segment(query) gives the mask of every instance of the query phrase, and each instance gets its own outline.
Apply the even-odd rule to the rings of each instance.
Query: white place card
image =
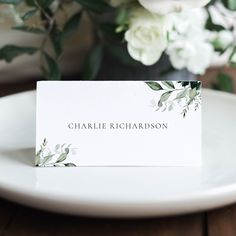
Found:
[[[45,167],[101,166],[193,166],[201,164],[201,83],[197,81],[98,81],[42,81],[37,83],[37,121],[36,154],[36,166]]]

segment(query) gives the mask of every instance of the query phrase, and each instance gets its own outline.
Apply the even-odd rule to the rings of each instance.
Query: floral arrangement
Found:
[[[173,68],[177,70],[186,69],[195,74],[204,74],[207,68],[211,66],[214,61],[220,59],[227,65],[236,67],[236,0],[230,0],[115,0],[0,0],[0,4],[5,8],[0,13],[0,20],[10,16],[14,21],[13,30],[41,35],[42,41],[38,47],[13,45],[3,45],[0,49],[0,59],[9,62],[24,54],[39,54],[40,64],[45,78],[56,80],[61,78],[60,69],[58,63],[63,54],[63,47],[67,37],[77,30],[83,17],[87,17],[93,25],[96,39],[96,44],[84,63],[83,79],[95,79],[100,67],[104,52],[108,52],[123,62],[134,64],[138,63],[147,66],[157,63],[163,55],[167,55]],[[71,5],[75,12],[69,14],[66,10]]]

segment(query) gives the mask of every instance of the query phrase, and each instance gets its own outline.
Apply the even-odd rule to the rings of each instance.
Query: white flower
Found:
[[[210,6],[209,9],[209,10],[213,23],[220,25],[227,29],[235,28],[236,13],[235,11],[231,11],[224,7],[224,5],[219,1],[218,0],[215,4]]]
[[[142,5],[144,7],[150,11],[156,13],[163,15],[172,12],[179,12],[185,10],[202,7],[206,5],[206,4],[210,2],[210,0],[139,0],[139,1]]]
[[[213,47],[208,43],[206,42],[188,41],[187,42],[185,38],[184,40],[179,40],[177,41],[168,48],[168,53],[170,57],[170,60],[173,66],[177,69],[182,69],[186,68],[191,72],[195,74],[204,74],[207,68],[210,66],[212,58],[213,52]]]
[[[136,60],[141,62],[145,65],[151,65],[157,62],[160,58],[163,52],[167,46],[167,22],[165,17],[153,14],[149,12],[142,8],[133,8],[130,14],[130,21],[129,28],[125,34],[125,39],[128,43],[128,51],[131,56]]]
[[[208,67],[210,66],[214,52],[213,47],[210,43],[207,38],[207,33],[204,27],[207,18],[204,10],[200,9],[193,10],[187,11],[180,13],[174,13],[170,15],[172,22],[173,26],[172,31],[169,32],[169,42],[168,46],[167,53],[173,66],[177,69],[182,69],[186,68],[190,71],[195,74],[203,74]]]
[[[224,49],[223,50],[230,46],[234,41],[234,33],[232,31],[226,30],[221,30],[223,31],[216,32],[210,31],[208,34],[209,40],[214,44],[216,48],[220,49]]]

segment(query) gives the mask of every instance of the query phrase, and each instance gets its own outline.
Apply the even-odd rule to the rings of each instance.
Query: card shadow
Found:
[[[11,161],[17,162],[23,164],[25,164],[29,166],[33,167],[35,162],[35,149],[33,148],[28,148],[24,149],[8,150],[0,151],[0,156],[11,159]]]

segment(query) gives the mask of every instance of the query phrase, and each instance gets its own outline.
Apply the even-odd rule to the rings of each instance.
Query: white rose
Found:
[[[210,0],[138,0],[141,4],[141,5],[147,9],[152,12],[157,13],[162,15],[167,14],[171,12],[178,12],[195,8],[199,8],[205,6],[208,2],[209,4]]]
[[[213,48],[210,44],[206,42],[186,41],[186,39],[182,40],[177,41],[168,48],[167,52],[170,57],[170,60],[173,66],[177,69],[182,69],[186,68],[191,72],[195,74],[204,74],[206,70],[211,64],[213,53]]]
[[[172,21],[173,27],[171,31],[169,31],[169,41],[168,46],[167,53],[173,66],[177,69],[182,69],[186,68],[190,71],[195,74],[203,74],[210,65],[212,60],[214,51],[212,46],[208,40],[206,31],[204,27],[205,23],[207,19],[205,13],[204,9],[197,9],[193,10],[187,11],[180,13],[176,13],[170,14]]]
[[[167,46],[167,25],[166,18],[162,16],[156,15],[149,12],[142,8],[136,8],[131,10],[130,15],[130,21],[129,28],[125,34],[125,39],[128,44],[128,51],[131,56],[136,60],[141,62],[145,65],[151,65],[157,62],[160,58],[163,52]]]

